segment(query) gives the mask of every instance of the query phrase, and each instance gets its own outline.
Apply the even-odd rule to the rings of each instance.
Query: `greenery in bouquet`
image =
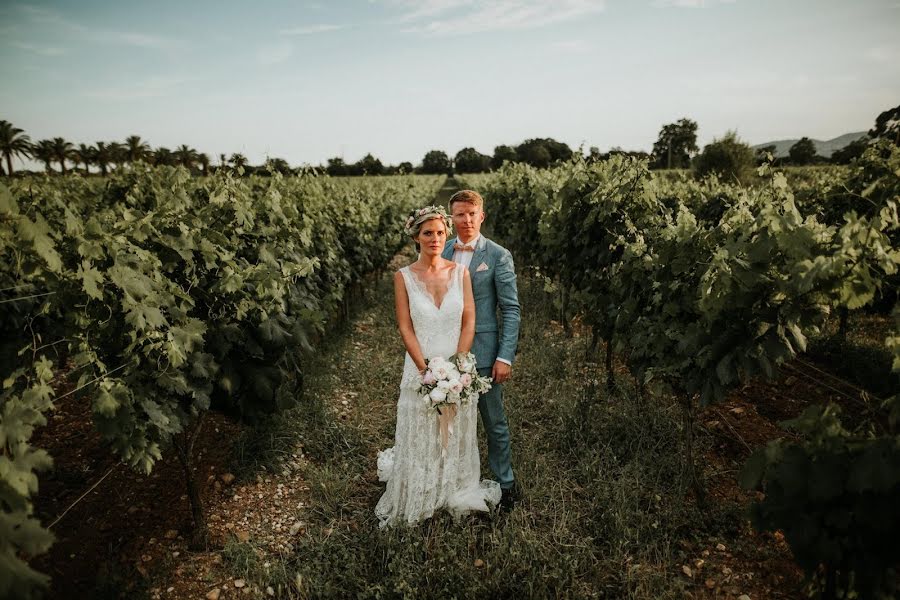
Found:
[[[455,405],[476,401],[480,395],[491,389],[491,378],[484,376],[478,376],[475,357],[471,352],[453,354],[447,359],[437,356],[426,360],[426,368],[420,377],[420,384],[417,391],[424,404],[430,408],[435,408],[439,414],[442,406]]]

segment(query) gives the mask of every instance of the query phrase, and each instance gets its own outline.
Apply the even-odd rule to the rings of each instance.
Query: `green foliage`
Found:
[[[47,584],[50,578],[31,569],[25,558],[45,552],[53,542],[52,534],[41,527],[39,521],[33,517],[32,495],[38,492],[38,479],[36,473],[51,468],[52,461],[46,451],[31,447],[28,442],[35,428],[46,424],[44,413],[51,409],[53,393],[50,383],[54,375],[50,361],[41,356],[30,370],[20,369],[8,375],[4,374],[3,388],[0,392],[0,509],[0,598],[23,598],[32,596],[32,591]]]
[[[685,117],[675,123],[667,124],[662,127],[658,136],[658,140],[654,143],[652,154],[654,158],[653,163],[656,168],[689,168],[692,156],[698,151],[697,142],[697,134],[698,126],[696,122]]]
[[[30,137],[24,134],[23,130],[14,126],[9,122],[5,120],[0,120],[0,162],[5,161],[6,165],[6,174],[10,176],[13,174],[12,159],[17,156],[21,158],[25,158],[31,155],[31,148]]]
[[[498,169],[502,167],[505,162],[513,162],[517,161],[517,155],[515,150],[513,147],[506,145],[495,146],[493,157],[491,159],[491,169]]]
[[[810,185],[801,210],[785,175],[763,166],[758,185],[746,188],[720,183],[715,176],[698,182],[675,178],[653,178],[645,163],[620,157],[589,165],[577,159],[548,172],[512,164],[477,181],[495,221],[494,232],[513,249],[520,264],[537,267],[553,288],[567,292],[587,323],[624,353],[626,363],[639,380],[706,404],[721,400],[730,389],[758,373],[773,378],[779,365],[805,350],[806,342],[835,307],[865,307],[890,288],[899,268],[900,152],[882,143],[870,148],[850,170],[827,174],[827,186]],[[796,518],[806,529],[787,538],[812,568],[828,559],[844,577],[853,571],[857,590],[876,589],[886,565],[896,564],[897,556],[865,565],[851,554],[870,541],[877,550],[896,538],[897,438],[845,433],[828,413],[811,413],[791,425],[814,437],[811,444],[770,456],[774,485],[794,486],[783,496],[772,495],[771,514],[759,513],[758,526],[776,526]],[[848,465],[846,487],[837,490],[829,468],[818,478],[811,452],[820,452],[819,445]],[[847,502],[866,515],[857,538],[845,520],[835,524],[830,494],[840,495],[845,511]],[[832,189],[848,190],[859,206],[823,223]],[[758,483],[765,472],[758,457],[750,464],[747,482]],[[892,397],[884,407],[893,423],[900,415],[900,401]],[[825,540],[828,556],[814,555],[816,544]],[[780,467],[783,456],[803,466]],[[900,345],[895,335],[887,341],[896,354]],[[879,537],[878,522],[894,536]],[[821,527],[833,528],[823,539]],[[797,517],[808,512],[812,521]]]
[[[1,580],[29,589],[37,580],[16,564],[18,552],[35,553],[50,543],[31,517],[27,498],[37,490],[36,472],[50,464],[46,453],[27,444],[33,430],[50,408],[50,364],[37,353],[47,344],[71,358],[74,366],[69,375],[92,408],[95,426],[126,464],[148,473],[176,435],[185,430],[196,416],[213,406],[250,420],[291,406],[300,396],[306,357],[329,323],[345,313],[346,300],[371,272],[383,268],[404,242],[398,218],[439,188],[443,178],[404,177],[337,181],[312,174],[286,179],[276,172],[266,178],[240,178],[225,169],[213,178],[193,179],[184,168],[118,170],[107,183],[73,178],[21,180],[11,189],[0,187],[0,297],[7,308],[0,318],[0,350],[6,383],[1,405],[4,452],[0,466],[0,488],[7,490],[2,516],[21,532],[4,539]],[[23,377],[35,370],[37,379]]]
[[[454,160],[455,171],[459,173],[478,173],[488,171],[491,165],[491,157],[480,153],[472,147],[464,148],[457,153]]]
[[[451,163],[449,158],[445,152],[436,150],[432,150],[425,154],[422,163],[422,172],[426,174],[449,174],[451,167]]]
[[[538,168],[543,168],[564,162],[572,158],[573,153],[567,144],[555,140],[551,138],[535,138],[525,140],[515,148],[518,161]]]
[[[900,145],[900,105],[882,112],[876,119],[874,127],[868,132],[870,137],[875,138],[883,139],[895,145]]]
[[[824,214],[828,223],[839,223],[845,214],[852,211],[861,216],[871,217],[876,215],[900,196],[900,178],[897,174],[900,169],[900,149],[884,140],[877,140],[866,147],[865,151],[856,159],[840,186],[835,186],[828,200],[828,205]]]
[[[803,137],[790,147],[789,152],[789,158],[791,163],[795,165],[807,165],[815,162],[817,155],[817,151],[813,142],[807,137]]]
[[[643,162],[616,156],[606,162],[589,165],[578,159],[547,173],[521,165],[509,165],[482,184],[497,236],[507,241],[522,263],[537,266],[560,284],[582,308],[585,319],[607,337],[615,330],[620,348],[628,348],[629,365],[641,380],[662,382],[679,393],[699,394],[703,404],[721,399],[729,388],[758,373],[773,377],[777,366],[804,349],[806,339],[835,305],[861,306],[871,301],[887,276],[896,272],[900,253],[892,247],[890,234],[897,229],[896,200],[886,200],[884,210],[870,217],[849,216],[838,230],[801,215],[783,174],[766,174],[766,184],[747,189],[725,186],[712,179],[700,183],[654,180]]]
[[[723,179],[731,181],[747,182],[753,174],[755,163],[753,151],[750,146],[740,140],[735,131],[729,131],[726,135],[705,146],[702,152],[694,159],[694,167],[698,175],[703,176],[714,173]]]
[[[384,166],[380,160],[376,158],[370,153],[361,159],[357,164],[364,175],[381,175],[384,171]]]
[[[864,136],[856,140],[852,141],[842,148],[832,153],[831,157],[831,161],[838,164],[849,164],[861,156],[868,146],[869,140]]]
[[[900,557],[900,519],[896,509],[900,502],[900,436],[847,432],[841,423],[837,406],[811,406],[799,418],[783,423],[802,437],[798,443],[779,439],[753,454],[741,472],[741,482],[746,488],[764,490],[764,498],[753,505],[751,513],[754,526],[760,530],[782,530],[798,563],[811,578],[824,567],[826,596],[834,597],[835,591],[842,590],[845,594],[854,589],[861,598],[890,598],[897,591],[894,570]]]

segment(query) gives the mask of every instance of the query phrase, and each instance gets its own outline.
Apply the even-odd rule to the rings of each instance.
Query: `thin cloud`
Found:
[[[278,34],[286,36],[301,36],[322,33],[339,30],[344,28],[344,25],[329,24],[317,24],[319,25],[303,26],[280,30]]]
[[[83,40],[95,43],[132,46],[143,48],[170,50],[176,47],[184,46],[182,41],[171,38],[134,31],[121,31],[91,28],[65,17],[59,12],[49,9],[27,5],[18,5],[17,8],[22,12],[34,23],[55,27]]]
[[[143,48],[160,49],[169,49],[183,45],[180,41],[170,38],[137,32],[127,31],[109,31],[105,30],[93,32],[94,41],[102,43],[129,45]]]
[[[406,11],[395,20],[399,23],[405,23],[417,21],[424,18],[428,18],[449,11],[477,4],[476,0],[424,0],[420,1],[412,0],[393,0],[389,3],[402,7]]]
[[[463,35],[490,31],[532,29],[567,21],[601,12],[605,9],[605,0],[446,0],[427,0],[421,3],[410,0],[395,0],[394,4],[408,10],[395,19],[396,23],[409,25],[402,31],[438,35]]]
[[[15,41],[10,41],[9,45],[13,47],[43,56],[49,56],[51,57],[63,55],[67,53],[66,49],[59,47],[38,45]]]
[[[153,77],[146,80],[119,86],[113,86],[87,91],[83,95],[90,98],[109,101],[117,101],[167,96],[178,87],[192,79],[187,77]]]

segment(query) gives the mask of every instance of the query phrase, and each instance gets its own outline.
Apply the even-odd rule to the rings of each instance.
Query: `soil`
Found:
[[[122,584],[126,590],[139,587],[149,573],[169,565],[172,553],[186,550],[188,533],[192,528],[192,519],[181,466],[172,452],[166,453],[149,476],[137,473],[117,460],[92,426],[89,399],[73,395],[59,401],[46,426],[38,431],[33,444],[47,450],[54,459],[54,470],[41,476],[35,510],[42,523],[51,524],[56,540],[48,553],[32,561],[33,567],[53,578],[48,597],[84,598],[102,596],[103,587]],[[240,426],[222,415],[210,414],[195,445],[196,471],[202,495],[207,504],[217,493],[213,478],[229,462],[232,445],[221,441],[235,439]]]

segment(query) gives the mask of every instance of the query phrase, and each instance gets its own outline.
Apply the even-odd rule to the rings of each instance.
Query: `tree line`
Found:
[[[848,164],[861,155],[871,139],[887,137],[897,143],[900,135],[900,106],[882,112],[867,136],[851,142],[828,158],[817,155],[815,145],[809,137],[803,137],[790,148],[788,158],[773,159],[774,145],[753,150],[731,130],[700,150],[697,144],[698,122],[685,118],[662,126],[651,152],[629,151],[616,147],[605,153],[595,146],[590,147],[586,156],[589,161],[608,160],[611,156],[626,155],[649,160],[652,169],[692,169],[701,175],[712,172],[742,180],[759,164],[773,160],[780,165]],[[172,150],[165,147],[153,148],[138,135],[131,135],[122,142],[97,142],[93,144],[75,144],[60,137],[33,142],[23,130],[4,120],[0,120],[0,174],[13,175],[13,158],[32,159],[43,163],[46,171],[66,173],[70,168],[90,174],[92,166],[104,177],[113,168],[141,161],[153,165],[179,165],[204,175],[218,168],[243,169],[245,174],[276,172],[290,174],[298,172],[284,158],[268,158],[262,166],[251,166],[246,156],[240,153],[220,154],[218,165],[212,165],[210,156],[183,144]],[[521,163],[538,168],[546,168],[566,162],[576,153],[566,144],[550,138],[531,138],[517,145],[497,145],[492,155],[482,154],[472,147],[463,148],[452,157],[442,150],[430,150],[416,167],[410,161],[388,166],[369,152],[357,162],[348,163],[341,157],[330,158],[319,169],[333,176],[386,175],[405,173],[440,174],[489,172],[498,169],[506,162]]]
[[[736,131],[731,131],[707,144],[700,152],[696,142],[697,123],[689,119],[682,119],[676,123],[665,125],[661,130],[651,156],[651,167],[691,169],[699,176],[715,173],[720,176],[744,182],[754,174],[756,167],[764,163],[772,163],[777,166],[803,166],[827,164],[849,165],[861,156],[874,140],[885,139],[900,146],[900,105],[882,112],[876,119],[874,125],[864,136],[850,142],[827,158],[818,154],[814,143],[809,137],[803,137],[791,146],[786,157],[774,158],[775,146],[771,145],[754,149],[739,138]]]
[[[46,172],[53,172],[55,165],[63,175],[71,169],[89,172],[91,167],[96,167],[101,175],[107,175],[111,169],[126,164],[141,161],[155,165],[181,165],[191,169],[199,168],[206,175],[211,162],[209,156],[183,144],[173,150],[165,147],[153,148],[138,135],[131,135],[122,142],[111,142],[99,141],[93,144],[75,144],[60,137],[33,142],[23,130],[2,119],[0,123],[0,154],[3,160],[0,170],[3,174],[10,175],[14,173],[12,158],[31,159],[43,163]],[[232,160],[236,166],[248,163],[247,159],[239,154],[232,154]]]

